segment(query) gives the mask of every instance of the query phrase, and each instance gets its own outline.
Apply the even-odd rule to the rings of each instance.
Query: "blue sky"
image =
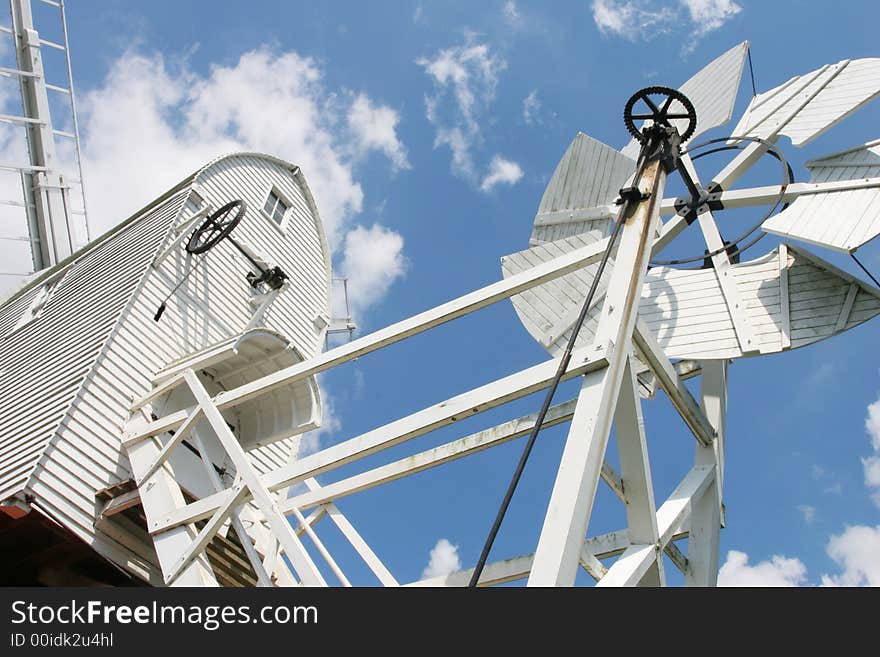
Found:
[[[501,256],[526,248],[535,211],[553,168],[578,130],[618,148],[628,141],[620,114],[631,93],[649,84],[679,85],[705,64],[743,40],[750,40],[758,92],[839,59],[877,56],[874,3],[790,1],[672,0],[517,2],[204,2],[107,0],[99,4],[68,0],[68,20],[84,147],[85,180],[93,233],[102,232],[216,154],[241,147],[263,150],[301,164],[331,237],[336,271],[349,277],[352,304],[362,334],[499,279]],[[880,444],[880,403],[875,408],[873,448],[866,420],[880,389],[877,322],[803,350],[735,363],[731,366],[725,499],[728,525],[722,532],[722,579],[727,582],[880,584],[880,509],[866,477]],[[336,369],[322,379],[332,423],[316,440],[326,446],[547,358],[522,327],[508,302]],[[518,442],[340,501],[340,506],[402,583],[420,578],[434,548],[436,569],[474,564],[522,445]],[[559,427],[543,433],[491,556],[494,560],[529,553],[536,544],[565,434]],[[658,501],[665,498],[692,462],[693,440],[662,395],[644,405]],[[781,142],[799,180],[807,180],[803,161],[877,138],[880,103],[867,107],[802,150]],[[536,410],[541,398],[533,396],[358,465],[373,465]],[[622,528],[623,512],[608,491],[600,490],[590,534]],[[353,583],[375,583],[327,522],[318,532],[338,553]],[[7,269],[26,270],[27,259],[5,242]],[[859,257],[880,273],[880,245],[861,248]],[[735,121],[752,93],[746,72],[734,116]],[[849,260],[822,251],[821,256],[856,274]],[[758,258],[777,243],[768,237],[748,255]],[[574,382],[560,389],[558,401],[574,396]],[[21,150],[12,137],[3,136],[4,151]],[[50,75],[61,70],[46,57]],[[38,21],[51,7],[39,6]]]

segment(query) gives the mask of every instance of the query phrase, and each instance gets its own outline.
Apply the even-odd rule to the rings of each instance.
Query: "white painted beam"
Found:
[[[637,205],[629,217],[625,217],[614,265],[596,332],[596,344],[612,343],[607,367],[584,377],[535,555],[535,560],[528,582],[528,586],[570,586],[574,583],[582,544],[589,522],[617,399],[630,351],[637,310],[654,236],[660,223],[659,204],[666,177],[660,162],[651,162],[646,167],[637,187],[649,197]]]
[[[699,443],[705,445],[710,445],[715,437],[715,431],[683,382],[649,329],[642,320],[638,320],[633,336],[634,343],[641,355],[642,359],[650,368],[660,385]]]
[[[688,569],[685,580],[686,586],[716,586],[719,563],[719,550],[724,464],[724,445],[726,417],[727,361],[704,361],[701,385],[702,402],[707,416],[715,428],[718,438],[711,447],[697,446],[694,463],[698,466],[714,468],[715,476],[706,489],[693,503],[688,548]]]
[[[276,491],[308,477],[312,477],[420,436],[436,429],[546,388],[550,385],[558,368],[558,359],[553,359],[444,401],[356,437],[307,456],[264,475],[261,480],[267,490]],[[224,494],[215,494],[197,501],[171,513],[149,526],[152,533],[210,516],[216,507],[224,502]],[[562,379],[567,380],[606,367],[605,349],[591,347],[574,352],[568,369]]]
[[[614,417],[614,424],[622,477],[626,487],[626,511],[630,543],[635,546],[643,544],[656,545],[659,539],[653,485],[638,386],[631,357],[627,357],[622,383]],[[653,563],[649,564],[638,583],[649,586],[665,586],[665,577],[662,558],[655,558]],[[661,556],[656,552],[655,557]]]
[[[257,474],[237,440],[195,373],[188,369],[185,373],[186,381],[205,417],[235,468],[237,476],[241,477],[246,486],[247,497],[252,497],[262,512],[273,533],[281,545],[304,584],[326,586],[326,582],[285,517],[280,512],[275,499]],[[305,525],[307,534],[311,527]]]
[[[280,505],[282,512],[292,508],[306,509],[342,498],[468,456],[528,434],[533,428],[537,413],[535,413],[464,437],[422,452],[341,480],[316,487],[309,486],[310,490],[282,501]],[[543,426],[548,427],[570,420],[574,409],[575,399],[550,407]],[[611,469],[609,476],[615,475]]]

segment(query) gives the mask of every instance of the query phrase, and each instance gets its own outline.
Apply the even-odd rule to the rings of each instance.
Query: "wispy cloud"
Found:
[[[622,38],[632,41],[648,41],[658,36],[675,32],[687,33],[689,39],[684,48],[685,53],[691,51],[700,38],[721,27],[729,20],[741,12],[742,8],[731,0],[679,0],[672,2],[660,0],[594,0],[592,7],[593,21],[603,34]]]
[[[489,192],[498,185],[513,185],[519,181],[523,176],[523,172],[520,166],[515,162],[505,159],[499,155],[495,155],[490,164],[488,172],[481,182],[480,189],[485,192]]]
[[[435,129],[434,147],[449,147],[452,157],[451,172],[479,187],[488,174],[480,174],[475,159],[475,151],[482,150],[484,140],[480,121],[488,111],[495,98],[500,75],[507,65],[504,59],[486,44],[478,41],[475,35],[470,34],[465,37],[464,44],[440,50],[432,56],[419,58],[416,63],[423,68],[432,81],[433,91],[425,96],[426,116]]]
[[[864,470],[865,484],[871,492],[872,501],[880,508],[880,397],[878,400],[867,406],[867,416],[865,422],[865,428],[871,439],[872,454],[862,460]]]
[[[507,24],[513,27],[518,27],[522,21],[522,16],[516,3],[514,0],[507,0],[502,6],[502,16]]]
[[[542,123],[540,115],[541,103],[536,89],[530,92],[523,100],[523,108],[522,112],[524,122],[528,125],[536,125]]]
[[[808,525],[812,525],[815,521],[816,517],[816,508],[810,505],[802,504],[796,507],[801,514],[805,523]]]
[[[380,151],[390,160],[394,168],[398,170],[410,168],[405,147],[398,137],[396,129],[400,119],[399,113],[390,107],[375,105],[365,93],[359,93],[347,112],[347,122],[353,136],[354,145],[357,155],[363,156],[373,151]]]

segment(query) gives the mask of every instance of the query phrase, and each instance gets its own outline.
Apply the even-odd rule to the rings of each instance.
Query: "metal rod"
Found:
[[[856,257],[854,253],[850,253],[851,257],[856,263],[874,283],[876,286],[880,287],[880,283],[877,278],[875,278],[872,274]]]
[[[751,49],[751,45],[750,43],[747,52],[750,73],[752,89],[753,89],[753,97],[757,96],[756,88],[755,77],[752,60]]]
[[[251,255],[230,235],[226,237],[245,258],[259,271],[261,275],[266,273],[266,271],[261,265],[257,263]]]

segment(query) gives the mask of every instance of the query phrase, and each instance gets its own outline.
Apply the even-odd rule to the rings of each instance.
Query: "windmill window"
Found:
[[[270,190],[263,207],[263,212],[278,225],[282,225],[283,220],[286,213],[290,206],[281,196],[275,188]]]
[[[64,269],[60,274],[53,277],[39,289],[29,305],[12,329],[8,335],[10,335],[22,327],[28,324],[42,315],[44,309],[48,303],[59,284],[67,273],[68,269]]]

